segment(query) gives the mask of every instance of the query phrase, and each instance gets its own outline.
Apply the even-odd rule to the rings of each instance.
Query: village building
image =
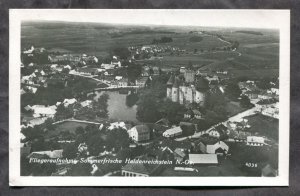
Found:
[[[77,67],[76,72],[83,75],[87,75],[91,76],[93,75],[97,75],[99,74],[99,70],[97,68],[81,67],[82,68],[78,68]]]
[[[148,77],[142,77],[136,80],[136,86],[140,86],[138,87],[143,88],[147,86],[147,83],[149,79]]]
[[[177,162],[181,162],[180,163],[184,161],[187,156],[186,150],[181,148],[176,148],[173,153],[174,154],[174,158]]]
[[[218,163],[218,158],[216,154],[189,154],[189,162],[195,165],[217,165]]]
[[[33,152],[26,157],[29,158],[34,158],[36,154],[37,155],[45,155],[50,158],[62,158],[63,149],[59,150],[47,151],[39,151]]]
[[[42,105],[35,105],[30,107],[33,112],[33,117],[48,117],[53,118],[56,112],[56,108],[57,108],[55,105],[51,106],[47,106],[49,107]]]
[[[212,137],[219,138],[224,137],[227,133],[227,127],[222,124],[219,125],[210,130],[208,134]]]
[[[102,68],[106,70],[111,69],[113,69],[117,66],[113,64],[106,64],[102,63],[101,65],[101,69]]]
[[[68,107],[68,106],[73,104],[77,102],[78,101],[74,98],[70,99],[64,99],[63,103],[64,107]]]
[[[80,102],[80,105],[83,107],[87,107],[91,108],[92,106],[92,100],[87,100]]]
[[[261,146],[265,145],[265,139],[263,137],[257,136],[248,136],[246,142],[247,142],[246,144],[250,146]]]
[[[212,145],[207,145],[206,148],[206,153],[211,154],[227,154],[229,150],[229,148],[227,144],[222,141],[220,141]]]
[[[175,137],[181,135],[182,135],[183,131],[180,126],[176,126],[178,127],[174,127],[166,130],[163,134],[163,136],[168,138]]]
[[[148,126],[146,125],[137,125],[135,126],[129,130],[128,131],[129,137],[133,140],[137,142],[146,141],[150,139],[150,132],[151,132]]]

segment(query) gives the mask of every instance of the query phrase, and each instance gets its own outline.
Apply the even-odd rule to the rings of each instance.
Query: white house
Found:
[[[172,137],[173,137],[177,136],[182,135],[183,131],[179,125],[178,127],[174,127],[170,129],[167,129],[163,134],[164,137],[169,137],[167,138]]]
[[[246,142],[247,140],[247,145],[252,146],[263,146],[265,143],[265,139],[263,137],[257,136],[248,136]]]
[[[150,138],[150,130],[148,126],[144,125],[137,125],[135,126],[129,130],[128,131],[129,137],[133,140],[137,142],[149,140]]]
[[[217,154],[221,151],[225,153],[226,155],[228,152],[229,148],[227,144],[222,141],[220,141],[212,145],[207,145],[206,148],[206,152],[209,154]]]

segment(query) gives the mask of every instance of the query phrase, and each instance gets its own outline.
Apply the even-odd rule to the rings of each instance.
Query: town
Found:
[[[186,49],[168,44],[173,41],[166,36],[141,46],[131,45],[127,47],[117,47],[104,59],[92,54],[80,54],[52,51],[42,47],[31,46],[23,49],[21,56],[21,175],[28,176],[278,176],[278,130],[279,108],[279,77],[257,78],[237,77],[227,68],[207,69],[189,61],[182,65],[174,66],[163,66],[154,64],[170,54],[179,56],[188,54]],[[219,47],[209,50],[191,50],[189,55],[204,55],[208,53],[229,52],[237,54],[238,42],[224,40],[222,36],[212,35],[228,45],[223,48]],[[42,163],[33,160],[49,160],[61,160]],[[202,31],[198,33],[211,36],[209,32]]]

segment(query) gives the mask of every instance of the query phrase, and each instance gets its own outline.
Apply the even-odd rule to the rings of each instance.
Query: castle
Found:
[[[186,77],[186,73],[184,79],[182,79],[177,76],[172,75],[169,79],[167,83],[167,98],[168,98],[174,102],[179,102],[177,103],[183,104],[196,103],[202,106],[205,104],[206,96],[207,92],[209,89],[208,83],[204,78],[200,78],[194,79],[189,73],[189,77]]]

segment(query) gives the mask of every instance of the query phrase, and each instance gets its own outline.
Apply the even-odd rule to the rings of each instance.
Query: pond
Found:
[[[129,94],[121,94],[117,91],[103,91],[99,92],[95,92],[96,94],[97,95],[93,98],[96,100],[104,93],[109,95],[108,104],[108,106],[109,118],[113,120],[120,121],[129,121],[138,122],[138,120],[136,118],[137,105],[133,105],[132,107],[128,107],[126,104],[126,96]]]

